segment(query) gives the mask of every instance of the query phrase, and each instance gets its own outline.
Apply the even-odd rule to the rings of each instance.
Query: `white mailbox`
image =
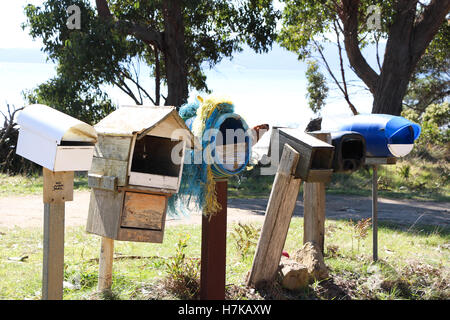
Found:
[[[72,117],[45,105],[35,104],[26,107],[18,116],[17,122],[20,126],[18,141],[16,151],[17,154],[38,164],[52,171],[88,171],[91,166],[94,150],[94,146],[97,140],[97,133],[93,127]]]

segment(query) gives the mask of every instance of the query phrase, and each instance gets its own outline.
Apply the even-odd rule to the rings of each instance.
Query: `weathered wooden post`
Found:
[[[334,150],[333,146],[297,129],[281,128],[272,133],[270,150],[272,161],[281,155],[281,160],[275,178],[266,211],[266,216],[256,250],[252,267],[246,283],[251,286],[257,286],[265,281],[272,281],[276,275],[295,205],[298,195],[301,180],[311,183],[328,182],[333,171],[331,167]],[[308,217],[305,216],[306,223],[311,224],[315,221],[315,208]],[[312,225],[308,230],[312,236],[316,236],[317,222],[315,229]],[[304,206],[306,214],[306,206],[315,204],[311,201]]]
[[[78,120],[56,110],[43,105],[32,105],[27,107],[19,114],[18,121],[20,129],[16,153],[42,166],[43,166],[43,187],[44,221],[42,291],[42,300],[59,300],[63,298],[64,259],[64,236],[65,202],[73,200],[73,191],[74,171],[88,171],[91,165],[97,134],[92,127]]]
[[[315,182],[305,182],[303,191],[304,205],[304,231],[303,244],[310,242],[317,245],[323,255],[324,250],[324,243],[326,207],[325,205],[326,201],[325,188],[326,182],[329,182],[329,179],[323,179],[323,181]],[[319,139],[331,145],[331,137],[330,133],[318,132],[311,132],[310,134]]]
[[[247,280],[248,285],[256,285],[265,280],[270,280],[274,278],[277,270],[288,231],[291,219],[295,206],[301,182],[301,178],[295,178],[294,174],[300,157],[299,153],[287,144],[284,144],[281,160],[275,177],[266,211],[265,218],[259,241],[256,250],[251,271]]]
[[[221,206],[221,210],[210,217],[203,215],[202,220],[201,268],[200,283],[200,299],[205,300],[225,300],[226,270],[226,247],[227,213],[227,193],[228,179],[216,180],[215,188],[217,195],[217,201]]]

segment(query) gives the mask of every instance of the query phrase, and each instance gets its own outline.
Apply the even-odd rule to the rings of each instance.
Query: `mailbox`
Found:
[[[272,162],[274,161],[274,157],[278,157],[278,161],[281,157],[284,145],[287,143],[301,155],[294,175],[299,178],[307,182],[327,182],[331,179],[331,175],[333,171],[332,164],[334,150],[333,146],[299,129],[283,128],[274,128],[272,132],[271,142],[269,152]]]
[[[174,107],[150,106],[123,106],[100,121],[95,127],[98,133],[98,141],[95,147],[92,167],[89,173],[89,185],[92,189],[87,226],[87,232],[117,240],[162,243],[163,237],[168,198],[173,194],[178,192],[183,168],[183,162],[185,150],[194,146],[194,137]]]
[[[402,117],[383,114],[372,114],[368,115],[357,115],[342,122],[337,128],[339,130],[359,132],[366,139],[366,157],[378,157],[382,158],[395,157],[402,157],[406,155],[412,150],[414,142],[419,136],[421,129],[419,125],[409,121]]]
[[[356,132],[346,131],[340,131],[336,132],[331,132],[331,136],[332,144],[335,148],[332,167],[333,167],[334,172],[353,172],[358,170],[365,163],[366,145],[364,137],[360,134]]]
[[[240,115],[231,112],[222,114],[215,117],[210,117],[215,120],[211,122],[205,131],[202,139],[206,142],[207,152],[205,153],[209,159],[207,159],[211,165],[212,172],[216,178],[226,177],[238,174],[246,167],[249,162],[251,153],[252,141],[251,133],[246,122]],[[186,120],[186,124],[191,128],[195,121],[196,117]]]
[[[57,110],[44,105],[36,104],[27,107],[19,113],[17,122],[20,126],[19,134],[16,151],[17,154],[38,164],[52,171],[86,171],[90,169],[94,151],[94,145],[97,140],[97,133],[93,127]]]

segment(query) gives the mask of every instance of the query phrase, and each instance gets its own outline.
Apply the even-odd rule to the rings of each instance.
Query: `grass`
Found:
[[[16,176],[9,176],[5,174],[0,174],[0,197],[16,195],[42,194],[43,185],[43,177],[39,175],[25,176],[18,175]],[[87,174],[75,174],[74,181],[74,190],[78,190],[81,191],[85,190],[89,190],[88,183]]]
[[[410,199],[426,201],[437,201],[450,202],[450,164],[443,160],[434,162],[416,158],[399,160],[395,165],[380,166],[378,173],[379,177],[379,196],[387,198]],[[269,198],[274,176],[260,176],[257,169],[242,173],[229,179],[229,198]],[[371,183],[372,175],[371,171],[362,169],[352,174],[334,174],[331,181],[327,186],[327,194],[341,194],[367,196],[371,196]],[[42,192],[43,181],[42,176],[36,175],[28,177],[24,176],[8,176],[0,173],[0,197],[16,195],[38,194]],[[86,174],[75,174],[74,185],[74,190],[89,190]]]
[[[411,159],[401,159],[394,165],[390,165],[380,166],[378,172],[378,182],[379,196],[387,198],[414,199],[413,200],[450,202],[450,164],[443,160],[436,162],[427,161],[422,159],[413,158]],[[229,185],[229,196],[233,198],[264,198],[269,196],[274,178],[273,176],[261,176],[256,172],[248,171],[236,177],[231,177]],[[372,175],[371,170],[362,169],[352,174],[346,174],[338,173],[333,175],[331,181],[327,186],[327,193],[332,194],[340,194],[366,196],[370,196],[372,185],[371,181]]]
[[[345,297],[356,299],[449,299],[450,231],[433,227],[416,226],[410,230],[387,224],[379,224],[379,263],[371,262],[371,232],[357,244],[353,222],[338,220],[326,220],[325,262],[330,269],[331,279],[312,284],[302,292],[284,292],[288,297],[299,299],[337,299]],[[64,299],[174,299],[179,298],[164,288],[164,280],[169,273],[167,261],[177,256],[177,243],[190,235],[183,252],[189,259],[200,259],[201,225],[167,226],[163,244],[153,244],[115,241],[115,256],[129,256],[114,261],[112,295],[100,297],[96,292],[100,237],[86,234],[83,227],[66,228],[65,247],[65,281],[72,284],[72,288],[65,288]],[[42,264],[42,229],[0,229],[0,299],[40,299]],[[246,274],[250,270],[254,252],[254,243],[244,256],[232,234],[239,225],[229,225],[227,241],[227,285],[238,289],[231,298],[240,299],[271,297],[263,294],[249,295],[244,286]],[[291,254],[300,249],[303,230],[303,218],[293,217],[284,249]],[[262,224],[254,223],[256,229]]]

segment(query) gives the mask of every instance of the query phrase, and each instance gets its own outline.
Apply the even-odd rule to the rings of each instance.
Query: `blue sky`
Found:
[[[242,53],[236,54],[232,60],[225,59],[211,70],[206,71],[208,85],[213,94],[227,97],[235,104],[236,112],[242,115],[251,126],[262,123],[275,125],[303,126],[314,116],[307,106],[306,95],[305,63],[298,61],[295,54],[287,51],[275,44],[270,53],[259,55],[246,48]],[[20,26],[25,20],[23,8],[26,3],[39,4],[43,1],[31,0],[13,0],[0,3],[0,73],[0,106],[6,102],[19,106],[24,104],[21,91],[31,89],[55,75],[55,65],[46,61],[45,56],[40,51],[41,45],[40,41],[34,41]],[[325,122],[332,122],[337,118],[351,115],[349,108],[336,90],[332,90],[322,113]],[[352,96],[352,102],[361,113],[371,112],[372,96],[365,90],[358,90]],[[117,89],[105,88],[115,103],[122,104],[131,104],[131,100]],[[327,46],[325,54],[332,67],[338,72],[337,50],[331,46]],[[146,67],[141,67],[143,85],[152,90],[153,79],[145,77]],[[368,61],[374,66],[375,52],[372,46],[365,50]],[[205,95],[204,93],[190,92],[190,100],[198,94]],[[346,60],[346,72],[352,75]],[[353,74],[351,79],[358,80]]]

